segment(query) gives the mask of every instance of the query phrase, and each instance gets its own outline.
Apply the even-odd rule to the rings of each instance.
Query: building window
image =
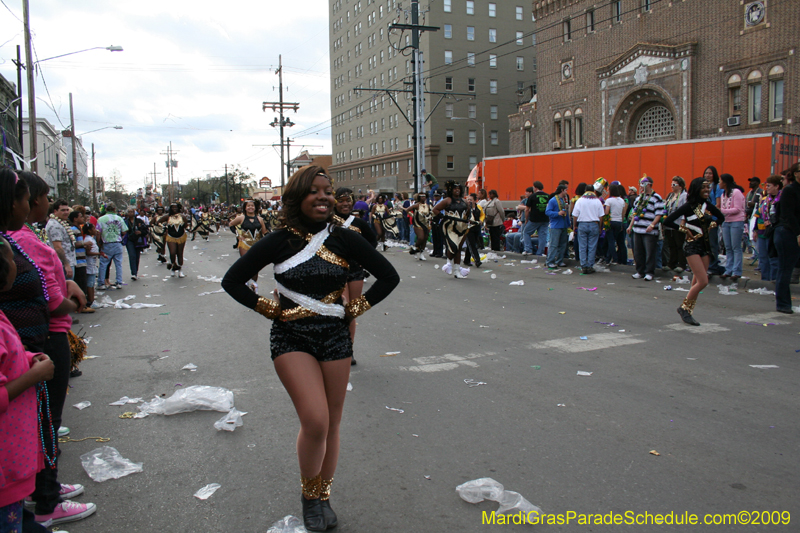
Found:
[[[453,60],[453,52],[448,50],[447,49],[444,53],[444,63],[447,64],[452,64]]]
[[[571,20],[567,19],[568,20],[563,21],[562,25],[563,37],[563,41],[566,42],[571,40]]]
[[[783,120],[784,85],[784,79],[770,80],[770,96],[769,113],[771,121],[779,121]]]
[[[467,40],[470,41],[474,41],[475,39],[475,28],[471,26],[467,26]]]
[[[452,0],[443,0],[443,10],[448,13],[452,11],[452,6],[451,4]]]
[[[572,138],[571,133],[572,120],[564,120],[564,136],[566,144],[566,148],[572,148]]]
[[[594,10],[589,10],[586,14],[586,23],[587,33],[595,32],[595,14]]]
[[[494,43],[498,42],[497,41],[497,30],[495,29],[489,29],[489,42]]]
[[[469,130],[468,136],[468,140],[469,144],[476,144],[477,137],[477,133],[476,130]]]
[[[612,18],[613,22],[618,23],[622,21],[622,13],[623,15],[622,6],[622,0],[617,0],[612,2]]]
[[[452,91],[453,89],[453,78],[451,77],[446,77],[445,80],[445,90],[448,91]]]
[[[521,6],[516,6],[516,20],[521,21],[523,20],[523,7]]]
[[[518,71],[523,71],[524,69],[524,58],[520,56],[516,56],[516,67]]]
[[[475,92],[475,78],[468,78],[468,92]]]
[[[758,70],[751,72],[748,76],[748,122],[752,124],[761,122],[761,98],[762,90],[761,81],[762,75]]]
[[[454,116],[453,113],[453,105],[452,103],[448,103],[446,104],[445,105],[445,116],[446,118],[450,118]]]
[[[531,125],[529,121],[525,124],[525,130],[524,153],[528,154],[532,152],[532,136]]]
[[[444,24],[444,38],[447,39],[451,39],[452,37],[452,25],[450,24]]]
[[[516,44],[520,46],[524,45],[523,44],[523,32],[519,31],[517,31],[516,34]]]
[[[496,3],[489,3],[488,5],[488,9],[489,17],[493,17],[492,18],[496,17]]]
[[[446,130],[446,141],[449,145],[450,144],[454,143],[454,130],[450,129]]]
[[[491,105],[490,108],[490,119],[493,120],[497,120],[498,118],[498,106],[496,105]]]
[[[478,160],[477,156],[471,155],[473,156],[469,156],[469,165],[470,169],[474,168],[477,164]]]
[[[576,147],[580,147],[584,146],[583,129],[583,124],[582,111],[580,108],[576,110],[574,119],[575,125],[575,143]]]
[[[654,105],[645,111],[640,118],[635,131],[635,138],[636,142],[647,142],[660,140],[670,138],[675,136],[675,123],[674,118],[669,109],[662,105]]]
[[[466,3],[466,14],[469,15],[474,15],[474,0],[467,0]]]
[[[493,129],[490,133],[490,144],[496,147],[499,143],[499,138],[498,131],[494,130]]]
[[[447,157],[446,155],[446,169],[451,171],[454,170],[454,156],[452,156],[448,155]]]
[[[534,57],[532,59],[532,71],[535,72],[537,71],[537,59],[538,58]]]
[[[490,94],[497,94],[498,87],[498,83],[497,80],[490,80]]]
[[[497,68],[497,55],[495,54],[490,54],[489,57],[489,67],[492,68]]]
[[[650,12],[652,8],[652,0],[642,0],[642,12]]]
[[[477,114],[477,105],[475,104],[468,104],[468,117],[472,119],[475,119]]]
[[[467,52],[467,65],[470,66],[475,66],[475,53],[471,52]]]
[[[741,116],[741,76],[738,74],[732,74],[728,80],[728,117]]]

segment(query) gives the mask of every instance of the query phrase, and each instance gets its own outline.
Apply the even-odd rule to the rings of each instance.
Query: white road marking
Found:
[[[495,355],[494,353],[480,354],[473,353],[466,355],[445,354],[441,356],[429,356],[416,358],[412,358],[418,365],[406,367],[404,366],[398,367],[399,370],[413,372],[433,372],[453,370],[465,366],[476,368],[480,366],[477,363],[471,360],[489,355]]]
[[[603,349],[626,345],[641,343],[646,342],[635,335],[625,335],[617,333],[602,333],[600,334],[589,335],[587,340],[581,340],[578,336],[561,339],[557,339],[529,345],[528,348],[533,349],[555,349],[567,353],[576,353]]]
[[[719,325],[720,324],[702,323],[701,326],[692,326],[680,323],[675,324],[670,324],[665,326],[665,328],[676,331],[685,332],[689,332],[697,334],[701,334],[721,332],[730,331],[730,329]]]
[[[778,312],[769,312],[771,313],[766,313],[733,317],[730,319],[742,322],[751,322],[761,324],[771,322],[775,324],[786,324],[789,322],[776,320],[775,319],[786,315]]]

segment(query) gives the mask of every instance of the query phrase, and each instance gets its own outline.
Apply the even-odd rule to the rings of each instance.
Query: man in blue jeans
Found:
[[[605,213],[603,204],[593,190],[589,190],[575,202],[573,209],[574,228],[578,242],[581,267],[583,274],[590,274],[595,272],[594,266],[602,219]]]
[[[122,270],[123,248],[121,241],[125,233],[125,227],[123,219],[116,214],[116,206],[112,201],[106,207],[106,214],[98,219],[97,225],[98,237],[102,238],[100,263],[98,277],[98,289],[103,290],[107,288],[119,289],[122,285]],[[110,285],[110,264],[113,259],[116,272],[116,284]],[[101,276],[105,276],[105,281],[101,282]]]
[[[566,266],[564,260],[568,242],[569,214],[569,199],[567,185],[559,185],[553,197],[549,200],[546,211],[549,218],[549,241],[547,259],[547,267],[551,269]]]
[[[546,213],[546,210],[549,199],[549,195],[543,191],[544,186],[539,180],[533,183],[533,187],[526,190],[529,194],[526,204],[525,215],[526,213],[526,222],[522,231],[523,235],[524,249],[523,255],[528,255],[533,253],[533,247],[531,238],[534,233],[538,233],[538,245],[536,255],[543,255],[548,243],[548,229],[550,220]]]

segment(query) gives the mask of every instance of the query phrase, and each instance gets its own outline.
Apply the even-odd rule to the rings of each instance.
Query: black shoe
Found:
[[[351,357],[351,366],[355,366],[357,363],[356,359],[353,357]]]
[[[475,265],[477,268],[481,268],[482,264],[482,262],[476,262]]]
[[[700,326],[700,323],[696,321],[689,311],[686,310],[681,307],[676,310],[681,317],[684,323],[694,326]]]
[[[595,267],[590,267],[587,269],[587,273],[590,274],[594,273],[597,271],[593,268]]]
[[[329,500],[321,500],[321,506],[327,529],[331,529],[337,527],[338,523],[337,517],[335,513],[331,508]]]
[[[82,371],[76,368],[77,369],[72,370],[69,375],[72,378],[78,377],[82,375]]]
[[[794,310],[790,308],[791,309],[776,309],[778,312],[786,314],[793,314],[794,312]]]
[[[237,249],[238,245],[238,240],[237,243],[234,244],[232,248],[235,249]]]
[[[172,269],[172,264],[168,262],[166,264],[167,269],[171,271]]]
[[[319,498],[311,499],[310,500],[301,495],[303,513],[303,519],[305,527],[308,531],[326,531],[327,527],[321,504],[321,500]]]

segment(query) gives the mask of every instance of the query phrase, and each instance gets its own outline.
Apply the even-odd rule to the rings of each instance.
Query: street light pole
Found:
[[[70,117],[71,138],[72,158],[72,169],[74,184],[75,203],[78,203],[79,194],[78,177],[76,161],[77,157],[77,147],[76,149],[77,137],[75,131],[72,94],[70,91],[69,95]]]
[[[95,154],[94,143],[92,143],[92,206],[93,212],[98,212],[97,197],[96,179],[95,170]]]

